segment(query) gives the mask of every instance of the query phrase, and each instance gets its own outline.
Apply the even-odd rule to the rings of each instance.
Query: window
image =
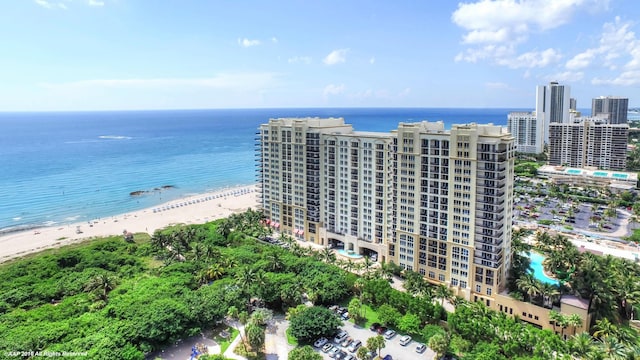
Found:
[[[446,281],[445,280],[445,276],[443,274],[439,274],[438,276],[438,280],[442,282]]]
[[[481,291],[481,285],[476,285],[476,292],[480,293]]]
[[[487,288],[486,290],[486,294],[490,296],[492,295],[492,290],[491,288]]]

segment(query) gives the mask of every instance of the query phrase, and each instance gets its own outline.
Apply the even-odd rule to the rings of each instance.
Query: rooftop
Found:
[[[561,304],[567,304],[567,305],[579,308],[586,310],[588,310],[589,306],[589,301],[585,299],[580,298],[573,295],[564,295],[561,299]]]

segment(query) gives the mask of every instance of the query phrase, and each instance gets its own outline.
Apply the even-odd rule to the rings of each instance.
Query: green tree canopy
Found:
[[[311,343],[316,339],[323,336],[328,337],[333,334],[342,323],[333,312],[323,307],[313,306],[290,316],[290,334],[303,343]]]
[[[293,350],[288,354],[288,360],[321,360],[324,358],[310,346],[306,345],[307,346],[300,347]]]

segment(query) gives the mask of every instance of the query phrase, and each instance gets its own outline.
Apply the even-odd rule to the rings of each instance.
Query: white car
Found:
[[[411,341],[412,340],[411,336],[407,335],[400,337],[400,341],[399,341],[402,346],[404,346],[408,345]]]
[[[329,350],[328,354],[330,358],[335,358],[338,354],[340,352],[340,348],[333,346],[331,350]]]
[[[384,334],[384,338],[388,340],[392,339],[396,334],[397,333],[393,330],[389,329]]]
[[[346,331],[342,330],[334,337],[333,341],[335,344],[339,344],[347,338],[348,334]]]
[[[328,341],[328,339],[327,339],[323,337],[320,338],[314,342],[314,347],[319,348],[323,347]]]

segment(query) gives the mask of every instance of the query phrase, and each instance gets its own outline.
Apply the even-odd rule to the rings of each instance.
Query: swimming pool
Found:
[[[548,277],[544,272],[542,264],[545,258],[545,257],[538,253],[534,252],[530,252],[531,267],[533,270],[533,274],[535,278],[544,283],[555,285],[559,284],[558,280]]]
[[[594,171],[593,176],[603,177],[607,177],[608,175],[608,173],[606,172],[595,172]]]
[[[627,179],[628,175],[627,174],[619,173],[613,173],[612,176],[613,178],[626,179]]]
[[[343,250],[345,249],[341,249],[337,251],[339,252],[338,253],[345,256],[356,259],[359,259],[363,257],[362,255],[354,253],[348,253],[350,252]]]
[[[582,171],[577,169],[567,169],[566,172],[568,174],[574,175],[578,175],[582,173]]]

